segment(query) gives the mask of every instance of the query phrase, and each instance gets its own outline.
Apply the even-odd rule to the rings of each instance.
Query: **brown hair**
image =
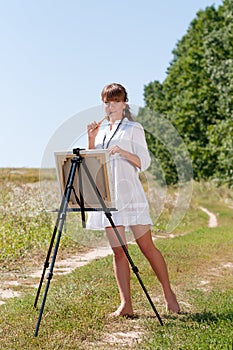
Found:
[[[103,89],[101,93],[102,101],[105,102],[115,101],[122,102],[128,102],[128,98],[126,89],[120,84],[115,83],[111,83],[113,84],[106,85]],[[132,121],[134,120],[134,119],[131,113],[130,108],[128,104],[126,104],[123,114],[123,117],[125,117]]]

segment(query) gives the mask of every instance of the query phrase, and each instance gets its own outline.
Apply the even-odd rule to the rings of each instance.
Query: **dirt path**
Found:
[[[27,275],[18,273],[8,273],[6,272],[2,278],[4,281],[0,289],[0,305],[4,304],[9,298],[19,297],[22,295],[20,292],[13,290],[21,286],[24,287],[32,287],[37,288],[42,274],[43,266],[38,270],[32,271],[28,271]],[[106,257],[108,255],[112,254],[112,251],[110,247],[98,247],[100,248],[93,249],[85,253],[76,254],[75,256],[71,256],[65,259],[56,261],[54,268],[54,277],[71,273],[75,269],[85,265],[95,259]]]
[[[213,228],[218,226],[217,218],[216,215],[207,210],[207,209],[200,206],[199,208],[209,216],[209,218],[208,227]]]
[[[19,297],[23,294],[17,290],[21,289],[18,287],[32,287],[37,288],[42,272],[43,266],[38,270],[30,271],[29,270],[27,274],[11,273],[6,272],[2,277],[3,282],[0,288],[0,306],[6,303],[7,299],[17,297]],[[95,259],[106,257],[108,255],[112,254],[112,251],[110,247],[99,247],[89,251],[85,253],[81,253],[74,256],[71,256],[63,260],[56,261],[54,269],[54,277],[57,276],[71,273],[75,269],[87,264]],[[200,207],[200,209],[206,213],[209,217],[208,227],[215,227],[218,225],[216,215],[208,211],[206,208]],[[169,238],[175,237],[171,233],[168,237]]]

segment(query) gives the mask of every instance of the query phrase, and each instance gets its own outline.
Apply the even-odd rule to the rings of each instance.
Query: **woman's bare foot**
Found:
[[[133,311],[132,307],[128,307],[120,305],[118,309],[116,311],[111,314],[110,313],[110,317],[121,317],[119,316],[124,317],[124,316],[127,317],[133,317],[134,314]]]
[[[180,313],[180,308],[176,298],[176,295],[172,292],[170,296],[169,297],[165,297],[166,301],[167,311],[173,313]]]

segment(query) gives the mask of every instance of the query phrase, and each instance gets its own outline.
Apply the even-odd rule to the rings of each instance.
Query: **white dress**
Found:
[[[108,125],[104,130],[99,132],[96,138],[95,147],[98,149],[106,148],[107,145],[109,146],[117,145],[121,148],[135,154],[139,157],[141,164],[141,169],[137,168],[124,158],[117,154],[110,156],[110,163],[113,185],[115,196],[115,202],[117,211],[112,211],[112,217],[113,221],[116,226],[123,225],[127,229],[132,225],[142,224],[143,225],[152,224],[149,212],[149,207],[146,196],[139,178],[139,171],[145,171],[149,166],[151,161],[146,142],[143,127],[138,122],[130,121],[126,118],[124,118],[119,126],[120,121],[115,122],[111,131]],[[87,228],[92,229],[103,229],[107,226],[111,226],[106,216],[103,211],[98,212],[88,212]]]

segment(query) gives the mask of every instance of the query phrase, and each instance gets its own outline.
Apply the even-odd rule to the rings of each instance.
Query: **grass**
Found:
[[[109,320],[108,315],[118,304],[118,296],[112,271],[111,257],[98,260],[73,272],[70,276],[60,278],[51,284],[38,338],[34,338],[33,334],[39,312],[33,309],[34,291],[28,292],[24,298],[12,300],[1,307],[1,324],[0,343],[3,349],[89,349],[91,343],[95,344],[95,349],[100,342],[100,348],[111,349],[103,341],[106,334],[114,332],[129,332],[136,328],[143,332],[143,341],[134,349],[227,349],[232,340],[232,301],[231,278],[223,264],[229,261],[231,257],[232,235],[230,230],[224,233],[219,229],[212,231],[206,228],[206,231],[194,233],[186,236],[172,239],[172,247],[163,240],[159,240],[157,245],[163,251],[169,266],[172,281],[182,303],[184,312],[178,316],[169,316],[165,314],[160,289],[148,267],[147,263],[141,256],[136,246],[132,246],[130,250],[135,263],[140,267],[140,274],[151,295],[157,295],[156,304],[165,324],[163,328],[159,325],[135,277],[132,276],[133,301],[136,312],[140,317],[136,320]],[[209,281],[207,290],[199,283],[204,279]],[[217,272],[213,277],[210,270],[217,268]]]
[[[172,240],[160,227],[159,234],[165,238],[156,239],[156,244],[163,253],[168,265],[171,280],[180,302],[183,313],[174,316],[166,314],[161,289],[147,263],[135,245],[130,245],[130,254],[140,271],[140,275],[164,322],[164,327],[160,326],[134,274],[131,278],[134,309],[139,318],[131,319],[110,319],[108,315],[118,306],[119,298],[113,273],[111,256],[103,259],[99,259],[74,271],[70,274],[52,279],[41,323],[38,337],[33,337],[39,311],[33,308],[36,289],[29,287],[21,287],[23,293],[22,297],[9,300],[0,307],[0,349],[101,349],[165,349],[232,349],[233,335],[232,331],[233,311],[232,276],[232,251],[233,241],[232,228],[233,218],[231,205],[232,192],[226,188],[217,188],[209,183],[194,184],[194,195],[184,220],[175,231]],[[17,212],[13,218],[9,203],[15,195],[15,181],[2,183],[2,197],[7,198],[7,209],[2,218],[3,224],[0,233],[1,268],[3,273],[37,265],[41,267],[51,234],[50,230],[54,225],[50,214],[42,212],[38,215],[27,216],[24,212],[32,208],[26,200],[23,212]],[[88,235],[88,243],[82,236],[82,244],[78,245],[81,237],[76,237],[73,222],[76,218],[72,217],[69,220],[68,234],[63,235],[60,251],[60,255],[76,252],[90,245],[91,236]],[[219,226],[211,229],[207,227],[208,216],[197,209],[200,205],[217,214]],[[22,180],[16,185],[28,191],[27,182]],[[133,341],[130,337],[135,331],[138,338]],[[39,200],[32,203],[38,205],[37,211],[41,204]],[[40,307],[44,289],[43,290],[38,305]],[[154,235],[158,232],[158,227],[154,227]],[[96,241],[101,242],[101,234]]]
[[[8,182],[20,184],[34,183],[39,181],[41,177],[44,180],[55,180],[56,178],[56,174],[55,169],[41,169],[41,170],[34,168],[0,168],[0,182]]]

